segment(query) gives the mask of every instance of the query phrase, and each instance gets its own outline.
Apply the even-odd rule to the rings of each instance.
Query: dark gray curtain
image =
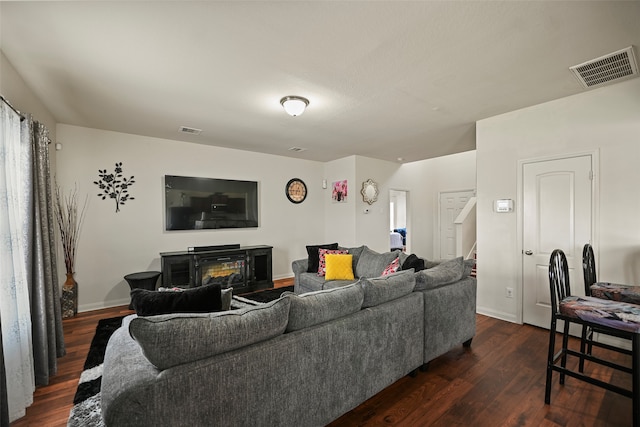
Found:
[[[26,135],[31,139],[33,169],[31,174],[32,180],[32,211],[31,244],[28,250],[28,263],[31,267],[30,278],[30,294],[35,383],[37,385],[48,385],[49,377],[57,373],[57,358],[66,354],[65,349],[62,322],[59,285],[57,276],[55,228],[49,154],[50,141],[47,128],[42,124],[28,117],[23,123],[29,130],[22,135]]]

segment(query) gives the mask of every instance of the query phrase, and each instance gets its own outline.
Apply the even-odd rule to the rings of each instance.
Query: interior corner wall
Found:
[[[407,241],[409,251],[427,259],[438,259],[439,249],[439,197],[441,192],[450,191],[467,190],[476,188],[476,150],[403,164],[391,178],[387,185],[388,189],[408,191],[407,228],[408,232]]]
[[[324,223],[324,237],[321,242],[315,243],[330,243],[337,242],[342,246],[348,247],[357,246],[363,244],[357,241],[355,206],[357,194],[356,187],[356,156],[347,157],[328,162],[324,164],[324,178],[327,182],[327,188],[318,190],[323,200],[325,222]],[[347,180],[347,197],[340,202],[335,201],[332,196],[332,190],[334,182]]]
[[[64,192],[76,187],[81,198],[88,197],[86,216],[80,232],[75,277],[79,285],[79,310],[84,311],[129,303],[129,288],[122,276],[134,272],[160,269],[160,252],[180,251],[195,246],[238,243],[242,245],[273,245],[273,279],[291,277],[291,261],[306,257],[305,244],[324,241],[324,228],[315,224],[325,224],[325,192],[320,191],[324,170],[324,163],[190,143],[79,127],[60,124],[57,131],[59,141],[63,143],[63,150],[57,153],[57,179]],[[175,175],[258,181],[260,227],[245,229],[164,231],[164,201],[163,176]],[[116,213],[115,200],[98,197],[99,189],[93,182],[99,180],[98,170],[114,171],[115,164],[122,162],[123,176],[134,176],[135,182],[128,190],[135,199],[129,201]],[[285,197],[285,184],[293,177],[301,178],[310,188],[304,203],[293,204]]]
[[[42,123],[48,128],[52,142],[56,143],[56,121],[48,110],[18,74],[3,52],[0,50],[0,93],[17,109],[21,112],[30,114],[38,121]],[[51,150],[51,155],[55,160],[55,150]]]
[[[522,256],[521,238],[522,230],[518,230],[518,219],[523,214],[517,210],[512,214],[496,214],[492,205],[497,198],[519,200],[521,190],[517,187],[519,161],[589,152],[599,152],[599,169],[594,171],[598,182],[594,247],[597,252],[598,278],[610,282],[640,284],[640,229],[637,224],[640,201],[638,193],[640,150],[640,78],[634,79],[486,119],[477,122],[477,160],[478,312],[513,322],[522,322]],[[515,289],[515,298],[506,298],[505,291],[507,285]]]
[[[401,165],[397,163],[360,156],[356,156],[356,178],[352,192],[355,202],[355,221],[356,243],[363,244],[378,252],[390,251],[389,226],[390,221],[389,196],[389,183],[394,174],[400,169]],[[377,184],[379,194],[376,202],[370,204],[364,201],[361,192],[363,183],[369,179]]]

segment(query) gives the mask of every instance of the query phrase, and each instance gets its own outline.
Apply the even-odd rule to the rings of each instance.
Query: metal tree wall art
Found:
[[[136,199],[129,194],[128,189],[135,183],[134,176],[127,178],[123,176],[122,162],[115,163],[115,168],[114,173],[107,173],[107,170],[99,170],[99,174],[100,180],[93,182],[103,191],[97,196],[102,198],[102,200],[109,198],[114,200],[116,204],[116,213],[120,211],[120,205],[124,205],[126,201]]]

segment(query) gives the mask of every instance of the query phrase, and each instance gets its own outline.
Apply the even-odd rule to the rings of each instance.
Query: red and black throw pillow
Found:
[[[319,248],[319,263],[317,271],[318,276],[326,276],[326,261],[325,254],[347,254],[348,252],[347,250],[331,249],[327,249]]]
[[[399,257],[396,257],[383,271],[381,276],[387,276],[396,272],[400,269]]]

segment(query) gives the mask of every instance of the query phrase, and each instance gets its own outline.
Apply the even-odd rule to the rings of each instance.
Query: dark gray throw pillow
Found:
[[[131,290],[131,301],[134,309],[138,316],[150,316],[162,314],[179,313],[200,313],[221,311],[222,304],[221,297],[221,285],[207,285],[185,290],[180,292],[162,292],[136,288]]]
[[[414,254],[410,254],[402,264],[401,266],[401,270],[408,270],[412,268],[417,272],[425,269],[425,264],[424,259],[420,258]]]
[[[307,245],[306,247],[308,255],[308,265],[307,272],[316,273],[318,272],[319,264],[319,249],[329,249],[333,250],[338,249],[338,243],[331,243],[333,244],[311,245]]]

